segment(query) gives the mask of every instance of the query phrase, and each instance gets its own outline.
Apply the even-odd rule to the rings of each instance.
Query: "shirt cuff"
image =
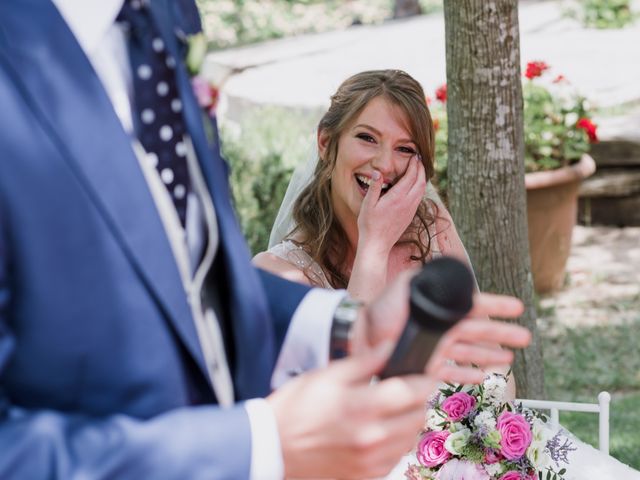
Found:
[[[249,420],[251,432],[251,453],[250,480],[271,480],[284,478],[284,464],[277,423],[272,408],[266,400],[261,398],[247,400],[244,405]]]
[[[292,318],[272,377],[271,385],[274,390],[293,377],[305,371],[326,366],[329,360],[329,341],[333,315],[338,305],[346,294],[346,290],[330,290],[317,288],[311,290],[303,299],[298,306]]]

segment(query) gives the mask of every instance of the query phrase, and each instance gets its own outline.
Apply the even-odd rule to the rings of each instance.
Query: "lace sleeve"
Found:
[[[309,279],[312,285],[318,287],[332,289],[323,270],[302,247],[289,240],[285,240],[269,248],[269,252],[286,261],[303,272],[305,276]]]

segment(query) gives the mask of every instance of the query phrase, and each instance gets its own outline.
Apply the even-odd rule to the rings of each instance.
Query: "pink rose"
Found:
[[[426,467],[434,467],[440,465],[450,458],[450,454],[444,447],[444,442],[450,434],[448,431],[432,431],[425,434],[419,443],[418,446],[416,455],[419,462]]]
[[[490,477],[483,467],[477,464],[467,461],[452,459],[440,468],[436,476],[436,480],[490,480]]]
[[[441,408],[447,413],[449,421],[458,421],[466,417],[472,410],[475,406],[476,402],[475,398],[467,393],[463,392],[457,392],[450,396],[442,403]]]
[[[502,475],[499,479],[500,480],[521,480],[521,476],[519,472],[515,471],[509,471]]]
[[[492,464],[497,463],[501,460],[501,456],[496,451],[492,450],[488,450],[485,452],[484,463],[488,464]]]
[[[501,435],[500,446],[501,444],[501,454],[506,458],[510,460],[516,460],[523,456],[531,442],[532,436],[530,425],[523,416],[512,412],[504,411],[497,420],[497,429]]]

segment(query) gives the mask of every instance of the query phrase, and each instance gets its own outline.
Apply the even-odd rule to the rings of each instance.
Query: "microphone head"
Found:
[[[439,257],[427,263],[417,275],[411,280],[411,304],[412,316],[420,323],[425,323],[425,327],[432,328],[438,326],[433,323],[439,321],[449,326],[465,316],[471,309],[473,302],[474,280],[472,273],[464,263],[452,257]]]

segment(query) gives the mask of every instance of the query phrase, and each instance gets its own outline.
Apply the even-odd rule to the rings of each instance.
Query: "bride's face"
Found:
[[[338,152],[331,180],[333,207],[340,222],[356,220],[374,170],[379,170],[384,181],[382,195],[398,181],[406,170],[412,156],[416,154],[416,145],[412,140],[407,117],[403,110],[382,97],[376,97],[370,101],[353,122],[347,127],[338,140]],[[319,138],[319,149],[322,155],[326,140],[321,134]]]

